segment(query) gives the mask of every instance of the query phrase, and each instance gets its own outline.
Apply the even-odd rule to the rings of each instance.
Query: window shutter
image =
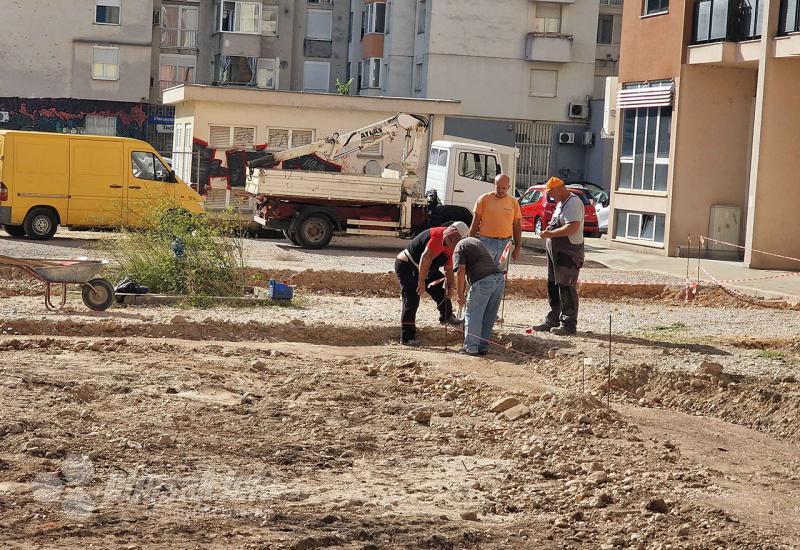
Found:
[[[212,126],[210,128],[209,147],[215,149],[225,149],[231,147],[231,130],[229,126]]]
[[[292,147],[298,147],[310,144],[313,140],[313,130],[293,130],[292,135]]]
[[[629,87],[619,90],[617,98],[617,109],[626,109],[642,107],[664,107],[672,105],[674,90],[674,84],[671,82],[654,85],[644,85],[640,87]]]
[[[288,148],[289,134],[289,130],[279,129],[269,129],[267,144],[269,149],[280,150],[284,150]]]
[[[233,138],[233,147],[252,147],[255,143],[255,129],[247,127],[234,127]]]

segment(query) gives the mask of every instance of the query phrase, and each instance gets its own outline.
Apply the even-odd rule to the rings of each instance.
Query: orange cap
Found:
[[[559,178],[555,177],[552,177],[547,181],[546,186],[546,190],[549,191],[556,187],[565,185],[564,181]]]

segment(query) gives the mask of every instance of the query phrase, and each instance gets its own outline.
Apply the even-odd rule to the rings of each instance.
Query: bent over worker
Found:
[[[495,190],[479,197],[474,207],[473,220],[470,230],[470,237],[478,237],[497,263],[508,243],[513,239],[514,247],[511,257],[514,261],[518,260],[521,254],[521,211],[518,201],[509,193],[510,185],[510,178],[504,174],[498,174],[494,180]]]
[[[455,288],[455,278],[453,270],[452,257],[453,251],[457,243],[468,234],[468,228],[464,222],[456,222],[446,227],[436,227],[422,232],[413,239],[407,248],[398,254],[395,264],[395,270],[401,286],[402,303],[401,328],[401,343],[405,345],[417,346],[415,319],[421,295],[426,291],[436,303],[439,311],[439,322],[443,324],[460,325],[461,323],[454,316],[450,296]],[[442,267],[446,270],[444,276],[441,272]]]
[[[578,320],[578,301],[577,284],[580,270],[584,262],[584,205],[580,197],[570,192],[561,179],[551,176],[546,185],[547,194],[558,203],[547,229],[541,232],[541,237],[546,239],[548,298],[550,310],[542,324],[532,327],[536,331],[565,335],[575,334]]]

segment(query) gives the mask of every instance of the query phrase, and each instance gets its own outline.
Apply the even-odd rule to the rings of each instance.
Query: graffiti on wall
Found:
[[[88,115],[106,119],[112,117],[116,118],[116,136],[146,139],[147,129],[147,104],[62,98],[30,98],[7,97],[0,99],[0,129],[37,131],[67,133],[85,133]]]

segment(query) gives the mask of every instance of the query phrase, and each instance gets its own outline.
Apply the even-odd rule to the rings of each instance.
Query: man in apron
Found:
[[[584,205],[580,197],[570,192],[561,179],[553,177],[547,181],[546,189],[549,197],[558,203],[552,218],[546,230],[541,232],[541,237],[546,239],[548,278],[548,296],[550,311],[542,324],[531,328],[536,331],[547,332],[566,336],[575,334],[578,320],[578,302],[577,283],[580,270],[584,262],[584,244],[583,240],[584,220]]]

